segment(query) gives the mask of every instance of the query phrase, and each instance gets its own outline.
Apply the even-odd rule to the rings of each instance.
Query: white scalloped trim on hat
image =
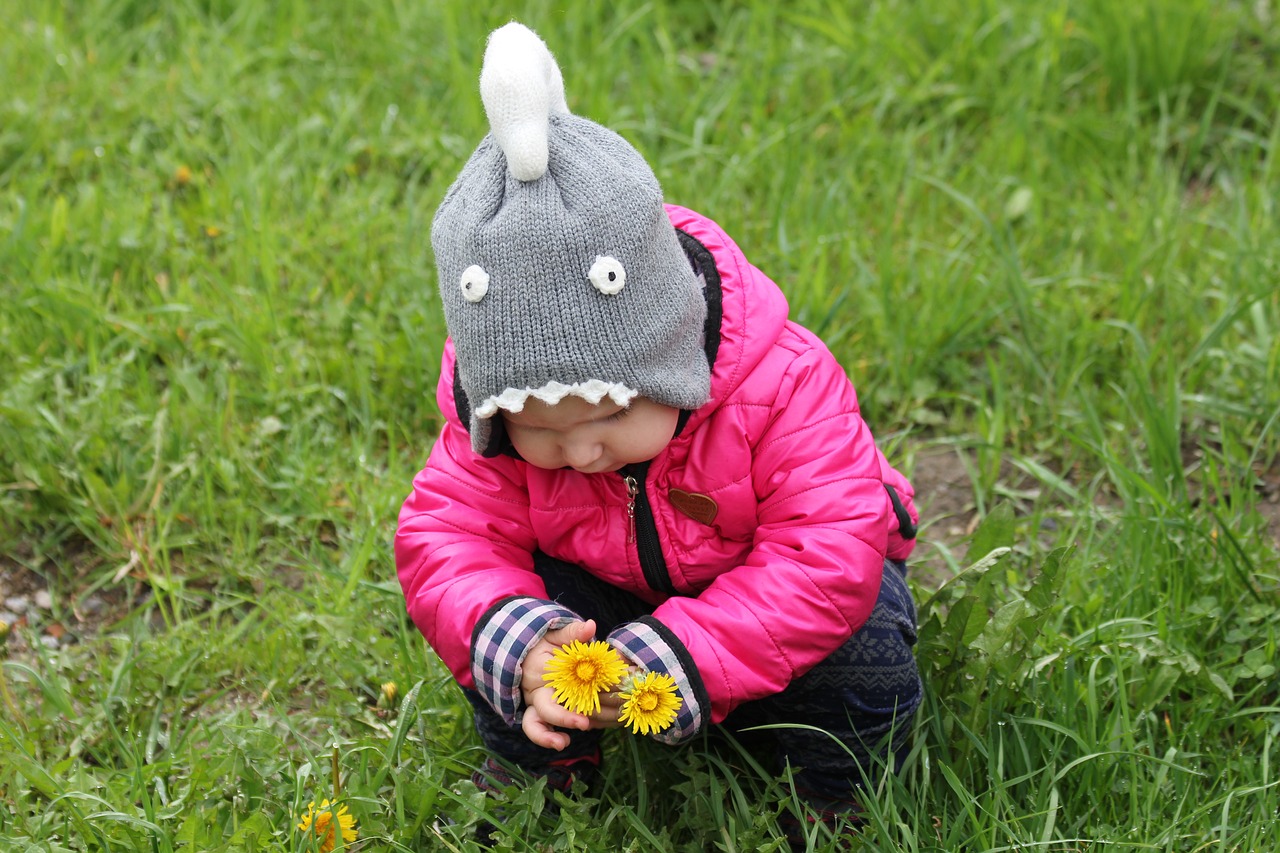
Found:
[[[529,398],[535,398],[548,405],[555,405],[568,396],[577,396],[594,405],[606,397],[619,406],[626,406],[639,395],[638,391],[620,383],[593,379],[583,382],[567,385],[554,380],[537,389],[526,388],[522,389],[508,388],[500,394],[488,398],[475,408],[474,412],[477,418],[490,418],[500,410],[517,413],[522,411]]]

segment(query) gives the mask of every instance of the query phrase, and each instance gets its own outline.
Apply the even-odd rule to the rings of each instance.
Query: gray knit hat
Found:
[[[491,418],[501,410],[520,413],[530,396],[552,405],[572,394],[596,404],[606,396],[622,406],[638,395],[680,409],[696,409],[709,399],[710,371],[703,347],[706,308],[701,286],[664,211],[660,185],[642,156],[616,133],[567,111],[560,71],[543,40],[522,25],[513,22],[490,34],[479,85],[491,129],[446,195],[433,221],[432,238],[447,326],[456,348],[459,382],[469,404],[472,445],[480,453],[489,445]]]

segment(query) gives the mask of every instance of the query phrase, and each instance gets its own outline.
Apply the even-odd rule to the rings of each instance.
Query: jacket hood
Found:
[[[691,239],[682,240],[706,279],[709,309],[709,328],[713,314],[719,313],[718,341],[712,365],[711,397],[707,404],[692,413],[687,427],[694,428],[735,391],[776,342],[787,322],[789,306],[781,290],[748,261],[739,247],[716,222],[692,210],[674,205],[666,205],[667,213],[678,232]],[[717,341],[716,330],[708,328],[707,341]],[[714,304],[718,297],[719,312]]]

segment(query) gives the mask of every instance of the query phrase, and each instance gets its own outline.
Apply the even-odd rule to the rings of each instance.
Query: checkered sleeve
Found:
[[[710,704],[705,688],[686,648],[662,623],[650,617],[644,617],[639,620],[621,625],[608,636],[607,641],[629,662],[645,670],[665,673],[673,679],[682,702],[675,721],[670,727],[651,736],[663,743],[676,744],[692,736],[703,727]]]
[[[477,689],[510,726],[518,726],[523,702],[521,683],[523,662],[530,648],[548,632],[580,619],[577,614],[551,601],[523,597],[503,600],[481,617],[472,636],[471,668]]]

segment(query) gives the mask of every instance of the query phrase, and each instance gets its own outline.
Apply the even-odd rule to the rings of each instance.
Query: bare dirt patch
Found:
[[[967,538],[978,522],[972,479],[960,451],[956,448],[931,448],[918,453],[914,458],[909,477],[916,492],[916,503],[921,517],[921,532],[918,546],[912,560],[912,574],[926,588],[934,589],[953,574],[943,554],[949,554],[961,561],[967,549]]]
[[[0,651],[6,646],[9,654],[19,656],[28,655],[36,644],[53,649],[95,636],[107,626],[121,619],[135,602],[122,586],[111,586],[80,596],[63,596],[38,572],[29,567],[25,554],[0,555],[0,621],[6,624],[0,631],[7,636],[0,643]]]
[[[978,464],[972,451],[957,446],[925,445],[919,448],[908,466],[904,466],[916,491],[916,503],[921,515],[921,530],[919,546],[911,559],[913,576],[925,588],[934,589],[951,577],[956,566],[967,566],[969,540],[983,518],[976,495],[977,485],[974,480]],[[989,510],[994,503],[1011,502],[1017,515],[1029,512],[1041,493],[1042,484],[1008,459],[1002,459],[985,510]],[[1054,534],[1053,521],[1042,518],[1039,530],[1034,532],[1044,547],[1051,547]],[[1074,472],[1059,473],[1066,481],[1075,479]]]
[[[1257,503],[1257,510],[1266,522],[1268,531],[1275,546],[1280,550],[1280,459],[1268,469],[1258,472],[1258,481],[1256,487],[1259,499]]]

